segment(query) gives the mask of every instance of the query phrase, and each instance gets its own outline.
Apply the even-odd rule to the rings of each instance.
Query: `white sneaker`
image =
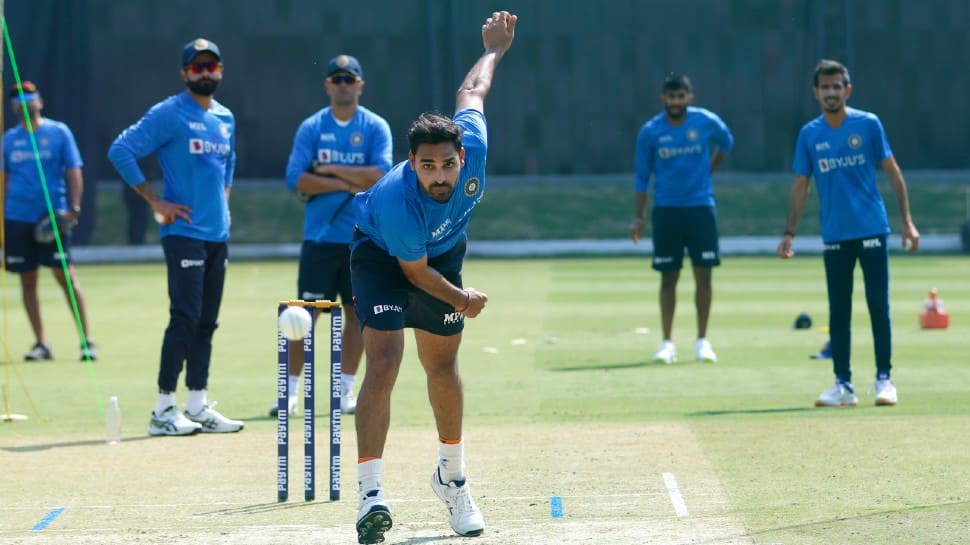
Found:
[[[173,406],[169,406],[161,415],[156,415],[153,410],[151,414],[150,424],[148,428],[148,434],[154,436],[169,435],[173,436],[184,435],[190,435],[198,432],[203,428],[200,424],[189,420]]]
[[[185,413],[186,418],[201,425],[201,431],[204,433],[227,433],[236,432],[242,430],[245,422],[229,419],[222,415],[213,408],[217,404],[214,402],[210,405],[204,405],[201,411],[193,415],[187,411]]]
[[[651,360],[656,363],[664,363],[669,365],[677,361],[677,357],[675,345],[670,341],[664,340]]]
[[[353,414],[356,412],[357,400],[356,396],[352,392],[348,392],[341,395],[341,408],[342,414]]]
[[[815,407],[833,407],[856,406],[858,403],[858,399],[854,393],[854,389],[850,383],[842,383],[837,381],[834,385],[820,395],[815,402]]]
[[[289,416],[296,416],[300,414],[299,403],[299,398],[296,396],[289,396],[288,401],[288,407],[287,411]],[[270,407],[268,412],[269,416],[274,417],[278,416],[278,402],[274,401]]]
[[[876,380],[874,388],[876,393],[875,400],[875,405],[880,406],[895,406],[898,402],[897,390],[893,383],[889,378],[884,380]]]
[[[460,481],[452,481],[446,484],[441,482],[439,471],[436,467],[431,477],[431,486],[436,495],[445,503],[449,511],[449,521],[454,531],[463,536],[480,536],[486,528],[481,511],[474,502],[469,486],[465,480]]]
[[[356,526],[359,544],[375,544],[384,542],[384,533],[391,529],[392,521],[389,507],[380,488],[370,491],[362,497],[360,501]]]
[[[717,363],[717,357],[710,344],[706,339],[698,339],[695,343],[695,352],[697,361],[703,363]]]
[[[27,361],[31,361],[52,360],[54,357],[50,345],[37,342],[23,358]]]

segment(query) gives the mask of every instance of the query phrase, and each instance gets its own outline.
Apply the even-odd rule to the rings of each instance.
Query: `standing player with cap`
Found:
[[[224,74],[220,50],[214,42],[199,38],[183,46],[180,75],[188,89],[155,105],[137,122],[119,135],[110,148],[108,156],[124,180],[147,201],[161,222],[160,236],[167,264],[170,320],[164,335],[158,379],[158,397],[148,430],[149,435],[184,435],[198,432],[234,432],[243,429],[243,422],[229,419],[218,413],[206,399],[213,335],[216,328],[228,261],[228,241],[230,222],[228,203],[235,163],[235,122],[232,112],[212,97]],[[155,152],[163,172],[163,189],[161,197],[156,193],[138,166],[137,159]],[[187,405],[184,415],[177,410],[175,391],[184,362],[186,371]]]
[[[81,360],[97,360],[97,351],[90,338],[84,297],[73,265],[70,260],[70,227],[77,223],[81,210],[83,184],[81,156],[70,128],[64,123],[42,116],[43,102],[35,84],[24,80],[20,85],[14,84],[9,94],[14,115],[20,122],[3,134],[3,150],[4,167],[0,180],[0,212],[5,228],[4,255],[7,269],[20,274],[23,303],[35,337],[35,344],[25,356],[28,361],[53,359],[53,351],[44,334],[38,291],[38,265],[48,266],[66,296],[70,296],[59,254],[52,232],[41,233],[36,230],[44,224],[50,229],[49,214],[30,132],[36,144],[51,203],[58,219],[58,227],[81,324]]]
[[[357,59],[348,55],[339,55],[329,61],[324,86],[331,104],[303,120],[296,133],[286,172],[286,184],[306,201],[304,236],[301,249],[298,282],[298,298],[305,300],[336,300],[338,293],[343,306],[344,330],[342,341],[341,411],[348,414],[355,412],[354,381],[363,350],[362,336],[353,303],[350,275],[350,245],[356,220],[355,208],[348,205],[354,194],[369,188],[392,167],[392,140],[389,125],[383,118],[358,103],[365,84],[361,66]],[[289,360],[289,414],[295,414],[298,408],[298,381],[303,368],[303,349],[298,343],[290,343]],[[269,413],[275,416],[278,409],[274,402]]]
[[[486,529],[482,514],[473,499],[465,472],[462,429],[463,389],[457,361],[465,317],[474,318],[483,311],[488,296],[472,288],[463,288],[461,276],[468,221],[484,195],[487,140],[484,100],[491,87],[494,71],[513,41],[517,17],[504,11],[492,13],[481,28],[485,52],[471,68],[458,90],[454,118],[426,112],[413,122],[408,133],[409,159],[397,165],[370,190],[354,197],[360,218],[351,257],[354,296],[363,333],[367,361],[356,420],[360,501],[356,526],[359,544],[381,543],[392,524],[390,509],[383,492],[383,456],[390,420],[391,395],[402,361],[406,326],[414,329],[418,357],[426,373],[428,394],[438,431],[438,463],[430,478],[432,491],[447,505],[450,525],[461,536],[478,536]]]

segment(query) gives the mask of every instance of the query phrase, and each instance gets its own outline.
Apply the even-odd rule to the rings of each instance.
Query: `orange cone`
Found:
[[[923,312],[920,313],[920,326],[924,329],[946,329],[948,326],[948,315],[943,306],[942,300],[938,298],[938,293],[936,288],[932,288],[929,293],[929,299],[925,302]]]

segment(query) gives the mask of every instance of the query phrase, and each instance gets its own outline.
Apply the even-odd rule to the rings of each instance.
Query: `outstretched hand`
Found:
[[[503,55],[509,48],[514,38],[515,28],[517,16],[506,11],[500,12],[494,12],[485,22],[482,27],[482,34],[484,46],[486,51],[495,51]]]

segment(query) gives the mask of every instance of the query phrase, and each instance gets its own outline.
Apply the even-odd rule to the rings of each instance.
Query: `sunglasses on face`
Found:
[[[189,74],[198,75],[202,74],[207,71],[211,74],[223,72],[224,67],[222,63],[213,61],[214,62],[200,62],[190,63],[186,68],[186,70]]]
[[[328,80],[331,84],[337,85],[344,84],[352,85],[357,83],[358,79],[356,76],[349,74],[340,74],[329,77]]]

